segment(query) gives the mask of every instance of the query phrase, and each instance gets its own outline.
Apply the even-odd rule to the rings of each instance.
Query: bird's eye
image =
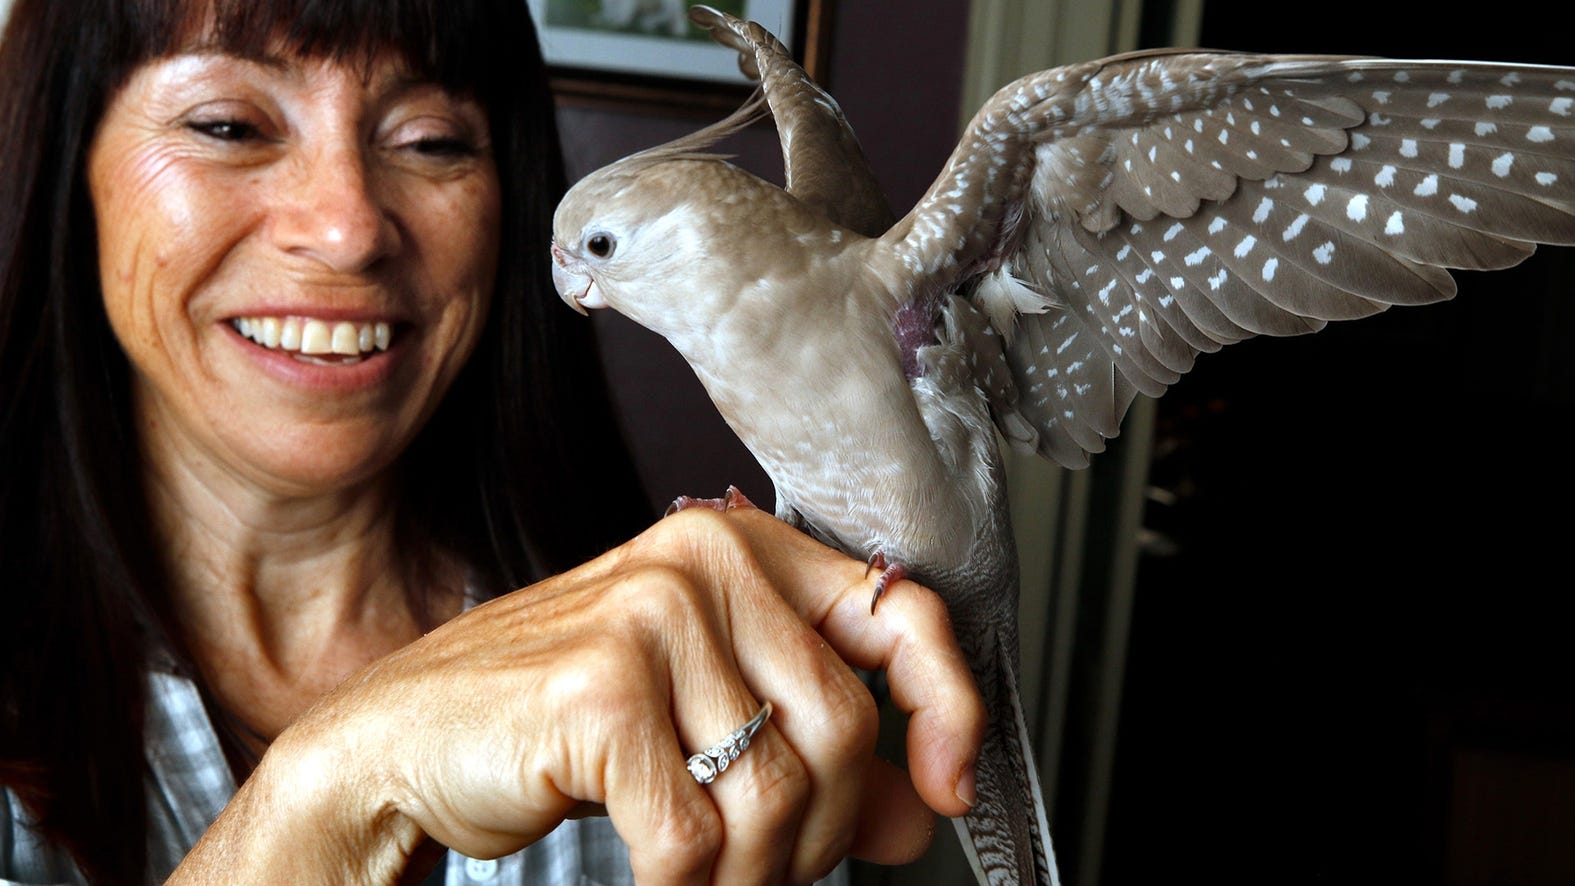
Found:
[[[612,235],[604,232],[597,232],[588,236],[585,241],[586,250],[592,255],[604,259],[610,257],[615,250],[616,240]]]

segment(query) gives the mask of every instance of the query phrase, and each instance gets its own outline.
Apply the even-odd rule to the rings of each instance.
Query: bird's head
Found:
[[[559,205],[554,216],[551,250],[553,280],[559,296],[570,307],[583,315],[592,309],[612,307],[616,296],[609,300],[609,294],[618,290],[622,281],[628,278],[631,256],[639,251],[640,234],[648,227],[639,216],[648,213],[650,208],[625,199],[633,183],[632,177],[611,168],[591,175],[569,190]]]
[[[611,308],[661,333],[651,314],[666,307],[661,300],[686,297],[684,282],[705,271],[714,252],[703,244],[723,242],[728,219],[706,205],[706,195],[725,193],[726,187],[717,181],[744,175],[707,150],[713,142],[748,125],[765,111],[762,101],[756,98],[725,119],[688,136],[626,157],[581,179],[562,197],[554,216],[551,255],[555,287],[566,304],[583,315],[593,308]]]
[[[625,166],[619,163],[587,176],[569,190],[555,211],[551,252],[554,283],[563,302],[583,314],[593,308],[611,308],[638,321],[641,307],[654,308],[677,277],[686,277],[704,263],[708,251],[698,246],[716,234],[707,214],[691,198],[695,161],[683,161]]]

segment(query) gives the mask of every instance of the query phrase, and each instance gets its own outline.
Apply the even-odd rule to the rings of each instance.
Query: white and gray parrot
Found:
[[[1575,244],[1575,69],[1486,63],[1170,50],[1137,52],[1039,72],[1006,85],[979,110],[931,188],[903,218],[894,219],[838,106],[762,27],[698,6],[691,18],[738,52],[762,92],[732,116],[691,136],[625,158],[577,182],[557,209],[551,253],[558,292],[573,309],[612,308],[666,338],[692,367],[720,411],[774,482],[778,516],[882,570],[875,591],[905,574],[943,596],[992,718],[979,761],[977,804],[957,828],[981,884],[1056,884],[1055,861],[1018,695],[1017,560],[1012,543],[997,439],[1079,469],[1113,437],[1136,394],[1159,396],[1205,353],[1254,336],[1307,334],[1335,321],[1451,298],[1456,286],[1448,268],[1497,269],[1520,263],[1540,243]],[[786,187],[760,180],[708,150],[767,111],[780,132]]]

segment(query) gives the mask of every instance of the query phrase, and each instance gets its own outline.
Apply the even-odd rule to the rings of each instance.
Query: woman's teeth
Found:
[[[234,328],[243,336],[267,348],[294,352],[305,356],[332,355],[348,357],[364,357],[374,352],[388,350],[391,337],[391,326],[385,322],[366,323],[332,322],[296,317],[242,317],[231,322]]]

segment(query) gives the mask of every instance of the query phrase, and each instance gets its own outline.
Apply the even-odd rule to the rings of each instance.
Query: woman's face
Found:
[[[481,106],[407,75],[395,61],[383,58],[369,67],[285,55],[256,61],[218,53],[195,53],[157,60],[138,69],[108,107],[89,155],[89,182],[97,219],[103,296],[109,320],[133,367],[139,433],[154,458],[194,456],[284,495],[331,491],[372,477],[392,463],[432,412],[475,345],[488,307],[497,262],[500,191]]]

